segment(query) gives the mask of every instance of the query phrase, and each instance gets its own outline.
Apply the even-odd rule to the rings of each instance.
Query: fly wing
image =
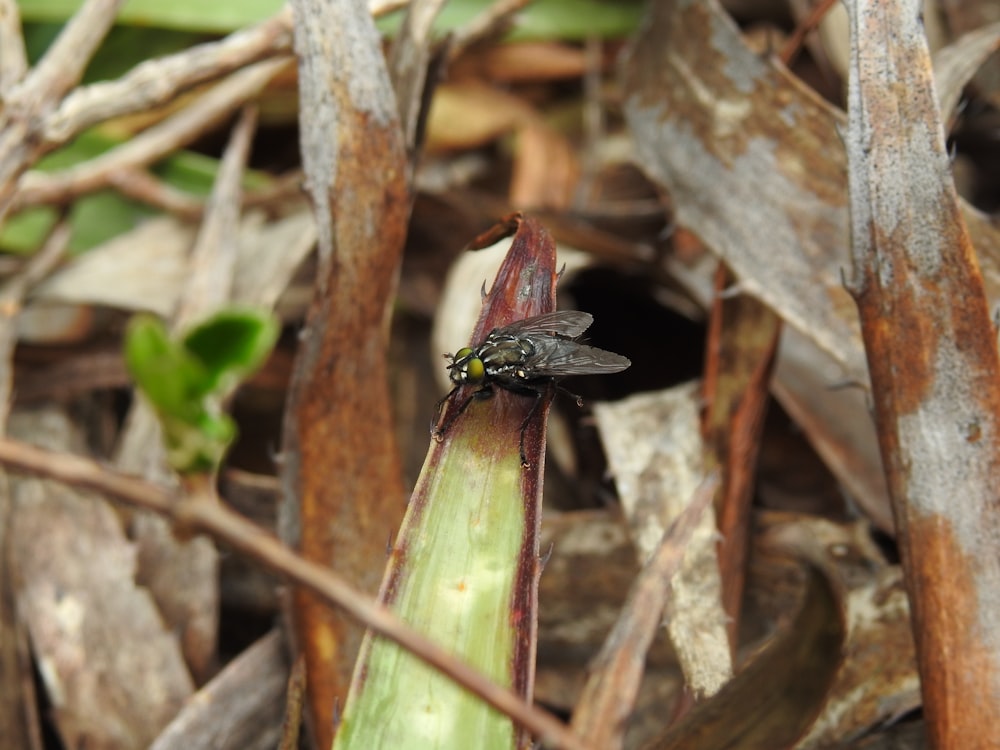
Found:
[[[579,337],[593,323],[593,315],[580,311],[558,311],[524,319],[498,329],[493,332],[498,335],[525,336],[555,336],[573,339]]]
[[[525,368],[534,377],[565,377],[575,375],[616,373],[626,369],[632,364],[628,358],[608,351],[569,340],[551,337],[538,337],[532,340],[535,350],[534,354],[526,359]]]

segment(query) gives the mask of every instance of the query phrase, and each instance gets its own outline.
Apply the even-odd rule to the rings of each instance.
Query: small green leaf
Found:
[[[137,315],[130,321],[125,340],[125,357],[126,365],[135,382],[159,413],[190,422],[197,422],[203,407],[200,400],[211,390],[211,376],[194,356],[183,347],[170,339],[163,322],[150,315]]]
[[[130,321],[125,340],[125,360],[138,388],[153,406],[162,425],[169,463],[181,474],[208,472],[216,469],[236,434],[235,424],[222,410],[222,402],[238,383],[262,363],[276,340],[279,328],[277,322],[267,314],[250,309],[232,308],[220,312],[195,326],[179,339],[171,337],[162,321],[150,315],[138,315]]]
[[[207,373],[214,390],[227,393],[241,380],[257,369],[263,362],[273,347],[278,334],[278,325],[271,316],[249,308],[229,308],[218,313],[192,328],[183,338],[183,346],[201,365]]]

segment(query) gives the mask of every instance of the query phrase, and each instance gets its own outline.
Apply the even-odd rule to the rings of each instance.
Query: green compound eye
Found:
[[[485,373],[485,368],[481,359],[477,358],[471,358],[466,364],[465,369],[467,376],[467,381],[471,383],[477,383],[483,380]]]
[[[454,360],[457,361],[464,358],[473,353],[472,349],[468,347],[459,349],[454,356]]]

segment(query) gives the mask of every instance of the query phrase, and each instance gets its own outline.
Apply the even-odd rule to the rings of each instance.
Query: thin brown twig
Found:
[[[243,199],[243,205],[247,208],[256,207],[269,208],[277,204],[282,204],[291,200],[301,203],[305,200],[304,184],[305,176],[301,168],[297,168],[271,179],[268,185],[244,194]]]
[[[220,40],[196,46],[172,55],[143,62],[117,80],[83,86],[70,93],[47,121],[43,130],[43,138],[52,145],[61,145],[95,124],[126,115],[150,110],[168,103],[196,85],[220,78],[260,60],[289,54],[291,50],[291,9],[286,7],[276,15],[250,28],[236,32]]]
[[[785,66],[791,65],[804,44],[805,37],[816,28],[837,0],[822,0],[811,9],[807,17],[798,25],[783,46],[779,53],[779,58]]]
[[[89,0],[68,22],[40,62],[7,92],[0,113],[0,222],[10,211],[21,175],[45,152],[38,135],[47,115],[79,80],[93,52],[107,33],[122,0]]]
[[[218,84],[186,108],[127,142],[102,155],[70,169],[56,173],[31,172],[23,176],[14,207],[18,210],[29,206],[67,203],[79,196],[110,185],[116,172],[148,166],[186,145],[216,125],[236,108],[255,96],[278,71],[291,61],[288,57],[260,62],[240,70]]]
[[[71,235],[70,222],[65,217],[53,227],[43,245],[25,264],[21,270],[0,288],[0,435],[5,431],[11,395],[13,390],[13,372],[12,353],[17,340],[17,319],[20,314],[25,296],[30,288],[46,277],[65,254]]]
[[[406,13],[402,27],[393,42],[388,61],[388,65],[400,112],[400,120],[407,148],[412,150],[416,148],[417,133],[424,108],[428,66],[434,48],[433,35],[433,24],[444,4],[444,0],[414,0]],[[435,85],[432,79],[428,85]]]
[[[621,747],[627,719],[633,710],[642,675],[645,656],[662,621],[662,614],[671,592],[670,583],[680,568],[692,538],[719,485],[719,477],[713,474],[703,480],[685,509],[664,532],[659,543],[633,584],[627,602],[601,650],[589,667],[590,674],[574,711],[572,726],[582,736],[588,737],[594,745],[604,748]]]
[[[195,221],[200,220],[205,211],[205,203],[203,199],[175,188],[142,169],[134,168],[117,171],[109,175],[109,185],[125,196],[186,220]]]
[[[301,654],[295,661],[288,678],[286,694],[286,705],[282,724],[281,737],[278,750],[294,750],[299,747],[299,737],[302,720],[304,714],[306,681],[305,676],[306,667],[304,658]]]
[[[109,174],[109,185],[128,198],[141,202],[188,221],[200,221],[206,210],[206,200],[199,196],[176,189],[143,169],[135,168]],[[303,201],[302,190],[304,174],[298,169],[272,179],[265,187],[242,193],[241,202],[244,208],[272,208],[277,203],[283,203],[289,200]]]
[[[179,530],[192,533],[204,533],[258,562],[271,571],[313,592],[328,604],[341,608],[376,633],[400,645],[500,711],[512,717],[544,742],[566,750],[586,750],[587,745],[558,720],[543,710],[527,704],[513,692],[498,685],[407,625],[388,609],[356,590],[327,568],[302,558],[271,534],[223,505],[196,501],[137,478],[108,469],[94,462],[71,454],[57,453],[5,438],[0,438],[0,463],[10,470],[43,477],[95,492],[132,506],[149,510],[171,519]]]

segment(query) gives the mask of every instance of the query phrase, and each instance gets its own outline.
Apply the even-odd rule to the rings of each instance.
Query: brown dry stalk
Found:
[[[977,750],[996,747],[996,717],[1000,708],[1000,642],[996,625],[1000,618],[1000,521],[997,480],[1000,469],[1000,358],[982,277],[952,180],[926,39],[914,3],[855,0],[846,4],[851,17],[851,58],[848,129],[844,141],[848,156],[854,273],[850,287],[858,307],[870,373],[878,434],[897,526],[897,534],[912,610],[925,713],[932,747]]]

